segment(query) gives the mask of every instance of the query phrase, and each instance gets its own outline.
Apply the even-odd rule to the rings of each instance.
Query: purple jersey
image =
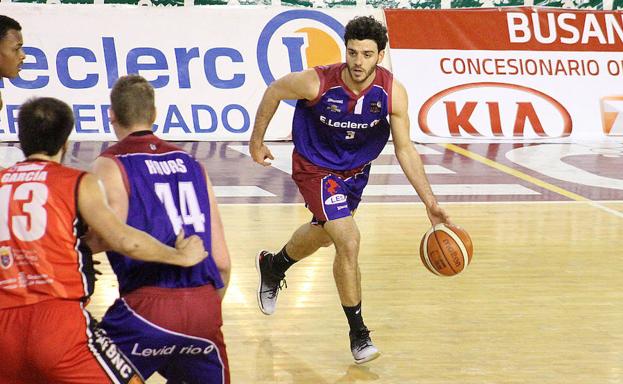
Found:
[[[357,168],[370,162],[378,156],[388,141],[390,130],[388,116],[391,112],[391,94],[393,77],[390,71],[377,66],[375,79],[371,85],[356,96],[346,85],[341,77],[342,70],[346,69],[346,64],[339,63],[315,68],[320,80],[320,90],[317,98],[313,100],[299,100],[296,106],[293,121],[293,139],[296,151],[315,165],[334,170],[349,170]]]
[[[158,138],[147,130],[130,135],[105,151],[102,155],[116,160],[122,172],[128,193],[128,209],[127,224],[133,227],[146,232],[167,245],[174,246],[177,232],[183,227],[186,237],[195,234],[202,238],[206,250],[211,253],[211,227],[209,198],[205,173],[201,165],[187,153],[177,147]],[[131,259],[115,252],[107,252],[109,261],[119,281],[120,293],[126,293],[144,286],[155,286],[167,288],[186,288],[212,284],[218,289],[224,286],[218,269],[211,255],[193,267],[179,267],[165,264],[146,262]]]

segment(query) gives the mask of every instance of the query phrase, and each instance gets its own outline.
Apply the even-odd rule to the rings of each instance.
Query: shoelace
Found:
[[[356,339],[356,343],[355,348],[356,346],[357,351],[360,351],[367,347],[372,345],[371,340],[369,336],[370,332],[369,330],[365,329],[366,330],[361,330],[357,332]]]
[[[286,278],[282,278],[275,286],[262,291],[262,293],[268,293],[268,298],[270,299],[274,299],[277,295],[278,291],[287,288],[287,283],[285,279]]]

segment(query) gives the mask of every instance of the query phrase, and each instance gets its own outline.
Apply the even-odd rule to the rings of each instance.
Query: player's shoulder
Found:
[[[340,63],[336,63],[325,65],[321,65],[314,67],[315,70],[320,73],[326,74],[335,73],[335,72],[340,73],[341,71],[345,65],[345,63],[338,62]]]
[[[185,152],[182,148],[174,144],[164,140],[151,133],[143,133],[148,131],[143,131],[136,135],[130,135],[105,150],[99,155],[105,157],[112,157],[135,153],[157,154],[161,154],[169,152]]]
[[[160,143],[160,147],[162,151],[169,152],[182,152],[190,156],[191,156],[189,153],[179,146],[170,142],[163,140],[159,139]]]
[[[123,153],[123,141],[120,141],[110,146],[100,153],[100,156],[108,157],[112,157],[119,154]]]
[[[390,86],[394,83],[395,78],[392,72],[386,68],[379,65],[377,68],[375,82],[385,85]]]
[[[341,73],[346,63],[336,63],[334,64],[317,66],[313,68],[318,77],[328,82],[336,81],[341,75]]]
[[[86,173],[86,171],[66,165],[59,163],[54,162],[50,162],[43,165],[42,171],[51,173],[56,176],[60,176],[60,175],[72,177],[78,177]],[[57,181],[62,182],[59,177],[53,177],[48,179],[52,181],[52,182]],[[35,167],[39,165],[38,163],[35,163],[30,166]],[[28,163],[20,163],[28,166]]]

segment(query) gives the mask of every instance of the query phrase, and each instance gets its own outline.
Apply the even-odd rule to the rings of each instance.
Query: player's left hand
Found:
[[[178,265],[184,267],[190,267],[200,262],[208,256],[208,252],[205,250],[203,242],[197,235],[192,235],[188,237],[185,237],[184,230],[181,228],[176,238],[175,247],[180,257],[173,260],[171,264]]]
[[[442,223],[451,224],[449,215],[446,212],[437,202],[431,206],[426,208],[429,219],[433,226],[437,224]]]

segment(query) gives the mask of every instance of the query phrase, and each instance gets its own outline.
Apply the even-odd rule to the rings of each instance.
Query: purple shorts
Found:
[[[221,327],[222,323],[220,298],[212,285],[193,288],[173,288],[143,287],[124,295],[122,299],[118,299],[107,311],[101,323],[102,328],[106,330],[108,335],[132,362],[146,380],[156,371],[166,378],[168,383],[209,384],[230,384],[228,362]]]
[[[356,169],[345,171],[336,171],[317,166],[302,157],[298,152],[294,151],[292,158],[292,177],[304,199],[306,206],[314,216],[313,222],[320,223],[349,216],[359,205],[363,191],[368,182],[371,165],[367,164]]]

